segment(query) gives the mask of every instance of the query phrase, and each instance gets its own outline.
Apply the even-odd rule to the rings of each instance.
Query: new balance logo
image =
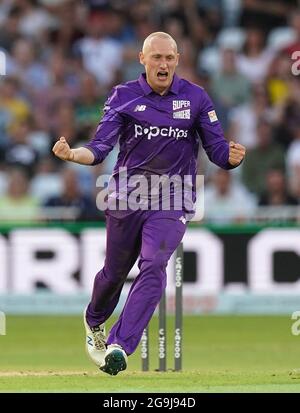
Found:
[[[134,110],[134,112],[140,111],[139,112],[145,111],[146,107],[146,105],[137,105]]]
[[[88,336],[87,337],[87,343],[88,345],[93,346],[93,341],[92,337]]]

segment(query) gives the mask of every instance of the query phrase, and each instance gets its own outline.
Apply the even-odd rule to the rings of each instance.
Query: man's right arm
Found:
[[[55,155],[56,156],[61,159],[85,165],[92,165],[95,158],[93,152],[88,149],[84,147],[77,148],[75,149],[71,149],[65,138],[66,137],[61,137],[55,144],[52,150]]]
[[[74,149],[71,149],[65,138],[66,137],[61,137],[55,144],[52,150],[56,156],[61,159],[85,165],[94,165],[102,162],[117,143],[119,136],[124,128],[124,120],[118,109],[120,104],[117,88],[114,88],[111,94],[107,100],[104,107],[104,115],[99,124],[94,137],[92,140],[82,147]]]

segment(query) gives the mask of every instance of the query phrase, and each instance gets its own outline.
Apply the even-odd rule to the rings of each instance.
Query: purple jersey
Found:
[[[119,168],[126,167],[128,176],[136,174],[147,176],[151,175],[184,176],[191,176],[194,185],[197,172],[197,159],[200,140],[210,160],[217,165],[225,169],[233,168],[228,162],[229,154],[229,144],[225,139],[211,100],[204,89],[186,80],[174,75],[173,81],[168,93],[162,96],[153,91],[147,82],[144,73],[138,79],[114,87],[104,107],[104,115],[98,127],[94,138],[85,146],[92,151],[95,157],[94,164],[102,162],[118,141],[120,148],[117,161],[112,176],[118,181]]]

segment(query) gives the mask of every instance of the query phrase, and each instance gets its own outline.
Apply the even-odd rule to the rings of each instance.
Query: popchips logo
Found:
[[[169,126],[169,128],[160,128],[156,126],[144,127],[140,125],[134,124],[135,130],[135,138],[145,135],[149,141],[151,138],[156,137],[159,135],[165,137],[172,137],[176,139],[182,138],[186,138],[187,136],[188,130],[181,129],[177,128],[173,128],[172,126]]]

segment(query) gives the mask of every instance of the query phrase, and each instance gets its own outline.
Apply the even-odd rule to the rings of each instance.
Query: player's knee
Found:
[[[117,286],[121,284],[126,280],[127,274],[122,268],[112,268],[114,267],[107,268],[105,265],[100,272],[95,277],[101,279],[101,282],[106,282],[104,283],[109,284]]]
[[[120,269],[116,269],[118,270],[115,270],[114,275],[112,281],[117,284],[121,284],[125,282],[126,279],[128,274],[124,270]]]
[[[152,271],[155,273],[159,273],[163,274],[166,268],[167,264],[166,260],[163,254],[159,253],[158,253],[151,258],[152,259],[147,260],[147,262],[148,270]]]

